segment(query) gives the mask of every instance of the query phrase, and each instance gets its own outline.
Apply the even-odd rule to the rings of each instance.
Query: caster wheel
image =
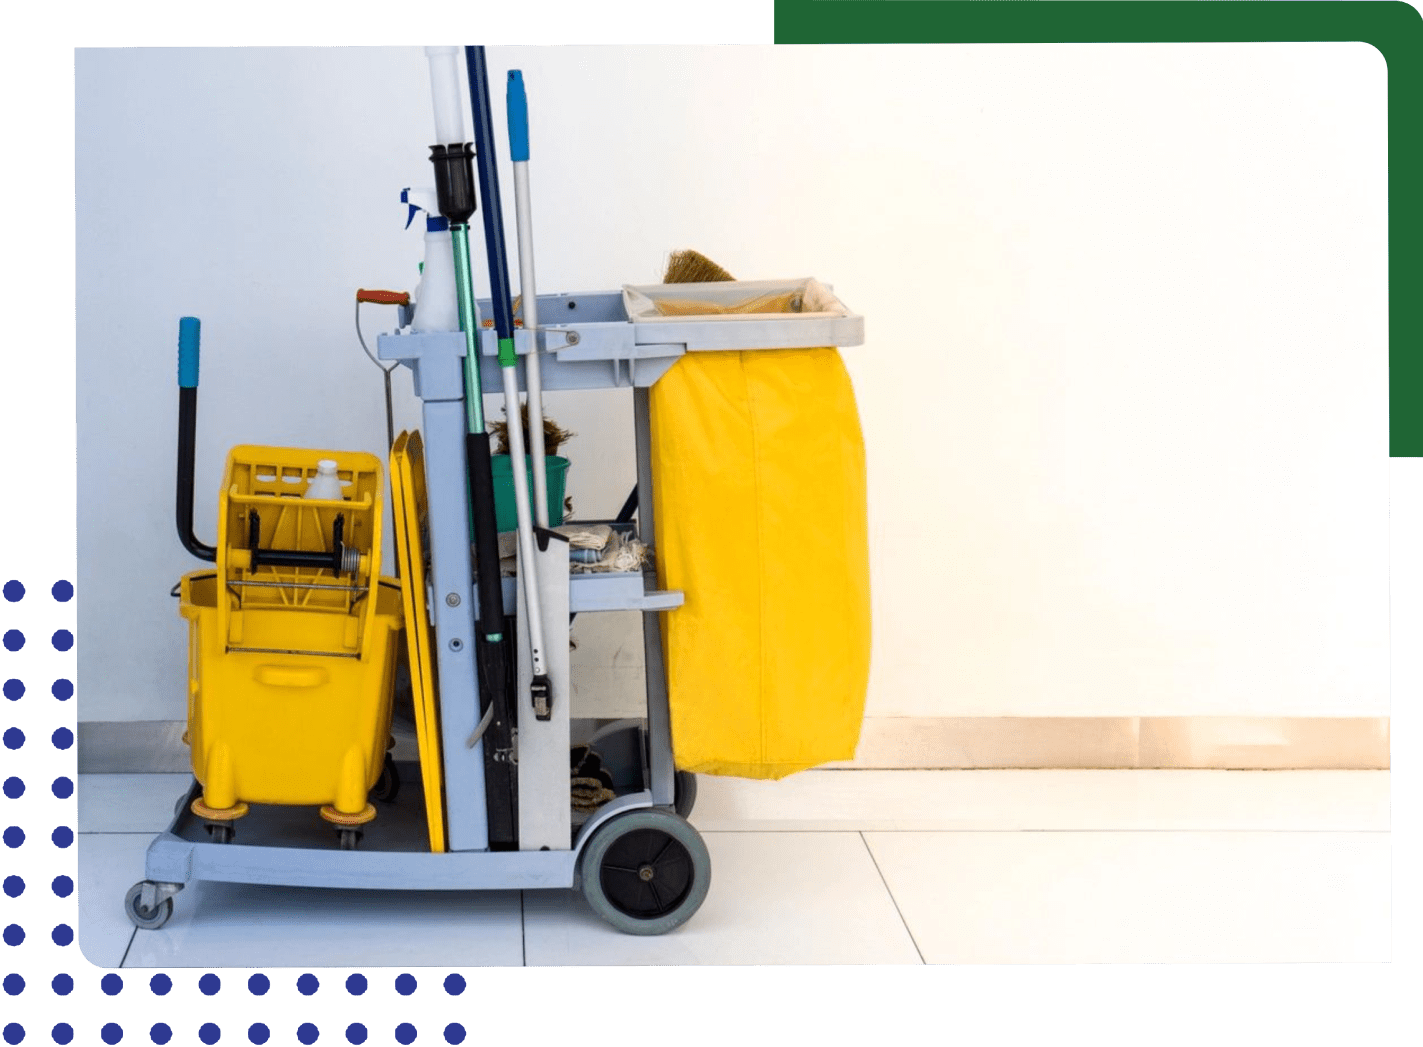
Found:
[[[204,826],[214,844],[228,844],[232,842],[235,836],[235,829],[233,825],[226,823],[208,823]]]
[[[337,832],[339,840],[339,846],[341,850],[356,850],[363,836],[362,830],[351,828],[339,828]]]
[[[641,808],[614,817],[597,829],[580,858],[582,893],[596,913],[614,927],[628,934],[655,935],[669,931],[690,919],[706,898],[711,874],[709,853],[699,834],[685,819],[663,809]]]
[[[399,773],[391,756],[387,751],[385,755],[383,768],[380,776],[370,793],[371,799],[386,803],[394,803],[398,795],[401,783]]]
[[[683,818],[688,818],[693,810],[697,795],[697,780],[694,773],[679,770],[675,772],[674,785],[674,812]]]
[[[149,930],[161,928],[172,915],[173,901],[171,897],[165,898],[150,909],[142,905],[142,892],[146,881],[136,884],[128,890],[124,900],[125,913],[136,928]]]

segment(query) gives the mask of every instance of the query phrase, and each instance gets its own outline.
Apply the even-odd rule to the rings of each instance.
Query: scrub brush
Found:
[[[735,279],[731,274],[699,252],[692,250],[682,250],[671,253],[662,283],[689,283],[731,281]]]

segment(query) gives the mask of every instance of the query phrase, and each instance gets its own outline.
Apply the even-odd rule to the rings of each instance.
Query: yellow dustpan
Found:
[[[394,514],[394,542],[401,575],[411,680],[430,848],[434,852],[445,852],[442,768],[435,673],[434,642],[426,600],[425,573],[421,523],[428,513],[421,434],[402,431],[391,449],[391,483]]]

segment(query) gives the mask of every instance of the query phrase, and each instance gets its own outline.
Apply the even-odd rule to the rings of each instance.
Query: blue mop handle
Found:
[[[497,337],[501,342],[510,341],[510,353],[514,334],[512,305],[503,228],[487,73],[483,46],[469,45],[465,49],[474,133],[475,160],[480,192],[484,199],[483,217],[492,301]]]
[[[180,388],[195,389],[199,386],[199,366],[200,320],[195,317],[181,317],[179,327],[178,382]]]
[[[514,163],[529,161],[528,113],[527,100],[521,70],[511,70],[508,75],[506,102],[511,159]]]

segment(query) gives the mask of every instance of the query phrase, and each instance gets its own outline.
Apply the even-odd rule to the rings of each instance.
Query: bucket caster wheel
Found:
[[[401,784],[399,773],[389,752],[384,757],[383,769],[377,781],[370,793],[371,798],[377,801],[387,803],[394,803],[398,795]]]
[[[124,900],[124,909],[131,923],[138,929],[155,930],[163,926],[171,917],[173,909],[173,901],[171,896],[162,896],[158,885],[150,881],[142,881],[129,889]],[[144,899],[145,887],[149,888],[150,900],[146,905]]]
[[[581,891],[592,909],[615,928],[629,934],[652,935],[666,933],[689,919],[705,900],[711,877],[710,857],[704,842],[695,829],[681,817],[664,809],[642,808],[617,815],[596,829],[580,859]]]
[[[353,828],[338,828],[337,833],[339,840],[339,848],[344,851],[356,850],[363,836],[363,832],[359,829]]]
[[[209,822],[204,826],[213,843],[220,844],[228,844],[233,842],[235,835],[235,827],[230,823]]]

